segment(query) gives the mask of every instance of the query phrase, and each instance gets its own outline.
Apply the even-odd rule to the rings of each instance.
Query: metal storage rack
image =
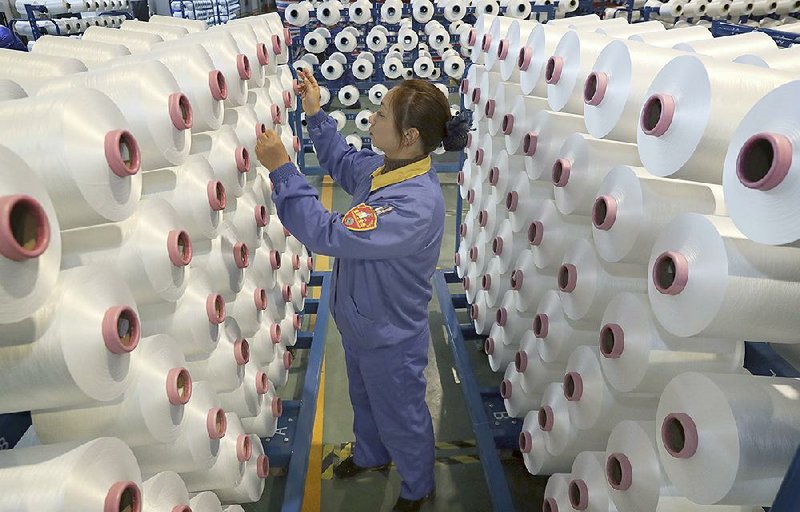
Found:
[[[15,18],[9,21],[9,27],[13,32],[16,23],[28,23],[31,28],[31,33],[35,41],[43,35],[39,27],[39,22],[44,21],[50,21],[56,28],[56,35],[68,35],[62,34],[58,24],[54,21],[62,17],[73,17],[82,19],[82,12],[60,14],[52,17],[47,16],[43,17],[37,17],[37,13],[48,15],[49,11],[45,5],[24,4],[26,18]],[[96,16],[124,16],[128,19],[134,19],[130,10],[109,10],[111,11],[98,12]]]

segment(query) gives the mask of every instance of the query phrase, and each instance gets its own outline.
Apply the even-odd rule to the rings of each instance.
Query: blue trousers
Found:
[[[435,487],[433,475],[435,448],[431,416],[425,400],[426,382],[424,371],[428,361],[429,330],[425,329],[420,335],[406,342],[382,347],[365,349],[343,337],[350,396],[354,412],[354,432],[355,436],[354,461],[358,466],[367,467],[382,465],[393,461],[403,481],[399,496],[411,500],[421,499]]]

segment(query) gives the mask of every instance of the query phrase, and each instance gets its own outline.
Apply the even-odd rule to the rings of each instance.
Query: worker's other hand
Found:
[[[321,108],[321,97],[320,88],[316,80],[311,72],[303,69],[298,71],[298,82],[295,88],[295,92],[301,97],[303,110],[307,116],[311,116],[319,112]]]
[[[270,129],[263,133],[257,140],[255,151],[256,151],[256,156],[260,163],[270,171],[274,171],[280,166],[291,162],[288,154],[279,136],[275,131]]]

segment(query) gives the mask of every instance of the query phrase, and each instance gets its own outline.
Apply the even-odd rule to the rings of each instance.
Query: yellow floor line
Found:
[[[310,451],[308,468],[306,478],[302,512],[318,512],[321,507],[321,473],[323,453],[324,407],[326,363],[324,356],[323,358],[319,383],[319,389],[312,438],[312,446]],[[324,176],[322,185],[321,202],[329,211],[332,207],[333,183],[330,177]],[[316,271],[323,271],[330,270],[330,257],[322,255],[314,255],[314,263]],[[315,286],[312,290],[312,297],[319,298],[320,288]]]

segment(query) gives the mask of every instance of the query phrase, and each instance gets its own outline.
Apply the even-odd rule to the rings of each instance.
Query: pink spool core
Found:
[[[466,199],[469,204],[472,204],[474,201],[475,197],[475,193],[474,189],[470,189],[467,193],[467,195]]]
[[[284,225],[283,230],[284,236],[287,237],[291,236],[291,233]]]
[[[467,236],[468,230],[467,224],[462,222],[462,223],[459,228],[460,236],[463,238]]]
[[[573,508],[580,511],[588,509],[589,500],[588,495],[588,487],[584,480],[579,479],[577,480],[571,480],[568,487],[569,500]]]
[[[610,486],[616,490],[623,491],[627,491],[632,486],[632,467],[629,459],[626,455],[616,452],[609,455],[607,459],[605,468],[607,481]]]
[[[142,508],[142,497],[140,488],[134,481],[118,481],[111,486],[105,498],[103,512],[141,512]]]
[[[496,324],[502,327],[506,325],[508,318],[508,312],[506,308],[501,306],[497,311],[496,316]]]
[[[489,182],[492,186],[496,186],[499,181],[500,172],[498,167],[495,166],[490,169],[489,176]]]
[[[173,512],[193,512],[191,508],[187,505],[177,505],[170,511]]]
[[[119,177],[123,178],[137,174],[141,166],[141,155],[138,143],[133,135],[126,130],[113,130],[106,133],[104,141],[104,152],[107,163],[112,173]]]
[[[45,211],[41,204],[31,196],[25,195],[9,195],[0,197],[0,255],[13,261],[22,261],[39,257],[43,254],[49,245],[50,237],[50,224]]]
[[[262,479],[266,479],[268,477],[270,468],[268,456],[264,455],[259,455],[257,462],[257,474],[258,478]]]
[[[223,438],[227,430],[227,419],[225,415],[224,410],[218,407],[208,410],[206,425],[208,435],[210,439],[215,440]]]
[[[532,449],[532,437],[530,433],[526,431],[522,431],[519,436],[518,444],[521,451],[526,454],[530,453]]]
[[[257,56],[260,66],[266,66],[270,64],[270,58],[266,44],[262,43],[257,43],[256,49],[257,51]]]
[[[292,301],[292,291],[290,286],[286,285],[283,289],[282,292],[282,296],[285,302],[287,302],[287,303]]]
[[[272,38],[272,48],[273,52],[276,56],[280,55],[282,51],[282,47],[280,37],[277,35],[273,35]]]
[[[517,372],[522,373],[526,371],[528,364],[528,356],[526,352],[522,350],[516,352],[515,357],[515,365]]]
[[[528,232],[528,240],[531,246],[538,246],[541,244],[543,237],[543,233],[544,231],[542,222],[538,221],[534,221],[529,225]]]
[[[479,251],[477,246],[474,246],[470,248],[468,253],[470,260],[474,262],[478,260]]]
[[[288,370],[291,368],[293,360],[293,355],[289,352],[285,352],[283,356],[283,361],[284,369]]]
[[[572,162],[566,159],[561,158],[556,160],[552,168],[552,181],[555,187],[565,187],[568,183],[571,171]]]
[[[519,52],[517,63],[518,67],[522,71],[528,71],[533,55],[533,50],[528,47],[522,47]]]
[[[262,205],[257,205],[254,209],[255,220],[257,227],[261,228],[265,227],[268,223],[269,217],[267,211],[266,206]]]
[[[240,79],[245,80],[249,80],[251,77],[251,70],[249,60],[246,55],[242,54],[237,54],[236,60],[237,68]]]
[[[551,406],[545,405],[540,408],[537,417],[538,424],[540,429],[545,432],[549,432],[553,430],[555,420],[553,411]]]
[[[299,314],[295,314],[293,318],[293,328],[297,331],[301,330],[302,324],[302,319],[300,315]]]
[[[281,337],[281,329],[279,323],[273,323],[270,327],[270,337],[273,343],[276,344],[280,343]]]
[[[469,46],[474,46],[477,39],[477,33],[476,29],[472,28],[469,32],[468,37],[468,42]]]
[[[241,462],[245,462],[250,460],[252,455],[252,448],[251,441],[249,436],[245,434],[240,434],[237,438],[236,443],[236,447],[237,459]]]
[[[243,146],[238,146],[235,151],[235,161],[237,169],[240,173],[244,173],[248,172],[250,165],[249,151]]]
[[[568,401],[580,401],[584,390],[582,378],[580,374],[576,372],[570,372],[565,375],[563,382],[564,386],[564,394]]]
[[[293,141],[293,147],[295,152],[299,152],[301,148],[301,145],[299,137],[295,136],[294,135],[292,139]]]
[[[283,411],[283,407],[282,400],[277,397],[273,397],[271,405],[273,416],[277,418],[282,416]]]
[[[222,101],[226,99],[228,94],[227,84],[224,75],[221,71],[215,69],[209,72],[209,88],[213,99],[217,101]]]
[[[473,139],[472,134],[471,132],[467,134],[467,143],[466,147],[469,148],[471,148]]]
[[[313,270],[314,266],[314,261],[312,256],[308,256],[306,259],[306,262],[307,270]]]
[[[486,226],[488,222],[488,213],[486,210],[482,210],[479,212],[478,219],[478,223],[480,227],[486,227]]]
[[[222,323],[226,317],[225,306],[225,302],[223,296],[219,294],[212,293],[207,296],[206,303],[206,311],[209,322],[213,324],[218,325]]]
[[[475,163],[478,165],[482,165],[484,160],[485,153],[484,149],[481,148],[475,151]]]
[[[491,284],[492,280],[491,279],[491,275],[487,274],[482,275],[482,289],[487,290],[491,289]]]
[[[457,183],[459,186],[463,186],[464,182],[464,173],[463,171],[459,171],[457,174]]]
[[[267,393],[269,389],[269,383],[268,378],[266,373],[260,370],[256,374],[255,378],[255,382],[257,394],[261,394],[262,395]]]
[[[470,278],[467,276],[465,276],[462,280],[462,284],[465,291],[468,291],[470,288]]]
[[[519,196],[517,191],[512,191],[507,194],[506,199],[506,207],[509,212],[515,212],[517,209],[519,200]]]
[[[502,131],[504,135],[509,135],[513,132],[514,122],[514,114],[505,114],[502,121]]]
[[[666,416],[663,421],[661,427],[661,437],[666,451],[675,458],[684,459],[692,457],[696,452],[698,445],[698,434],[695,422],[688,414],[682,413],[671,413]]]
[[[618,359],[622,354],[624,350],[624,331],[620,325],[615,323],[610,323],[602,326],[599,337],[599,345],[600,351],[604,357],[611,359]]]
[[[533,322],[533,330],[535,337],[541,339],[546,338],[549,332],[549,318],[547,314],[541,313],[535,316]]]
[[[292,40],[291,33],[289,29],[285,27],[283,30],[284,40],[285,45],[288,47],[292,45]]]
[[[130,352],[134,350],[138,344],[140,339],[140,324],[138,315],[130,306],[114,306],[106,310],[102,321],[101,328],[102,336],[106,347],[112,354],[122,354]]]
[[[560,290],[566,293],[571,293],[576,288],[577,280],[577,270],[574,264],[563,264],[560,268],[558,274],[558,284]]]
[[[258,311],[262,311],[267,309],[268,303],[267,293],[265,289],[259,287],[254,290],[254,302],[255,306]]]
[[[536,152],[538,140],[538,133],[534,132],[528,132],[523,137],[523,151],[526,156],[534,156]]]
[[[684,255],[679,252],[673,251],[666,251],[657,258],[654,263],[652,273],[652,277],[656,290],[665,295],[676,295],[682,292],[688,281],[689,273],[689,267],[688,262]]]
[[[496,101],[493,99],[489,99],[486,103],[484,111],[487,118],[491,119],[494,115],[496,108]]]
[[[641,127],[645,134],[657,137],[664,135],[670,127],[674,117],[676,107],[674,98],[670,95],[659,93],[653,95],[647,99],[642,109],[640,121]]]
[[[211,180],[207,186],[207,194],[209,205],[212,211],[221,211],[225,209],[226,205],[226,195],[224,185],[219,180]]]
[[[591,72],[587,78],[584,87],[584,101],[587,105],[596,106],[600,104],[603,100],[607,90],[609,77],[605,72]]]
[[[236,267],[242,269],[248,267],[249,263],[249,249],[245,243],[236,243],[233,248],[233,255]]]
[[[495,342],[493,338],[489,337],[485,340],[484,345],[484,351],[486,355],[491,355],[494,353],[495,347]]]
[[[241,366],[247,364],[249,361],[249,342],[245,339],[238,339],[234,344],[234,358],[237,364]]]
[[[488,34],[484,34],[482,41],[482,46],[481,48],[483,52],[487,52],[490,50],[492,38],[491,34],[486,33]]]
[[[497,56],[499,60],[503,61],[507,58],[509,49],[509,41],[506,39],[501,39],[498,45],[497,52]]]
[[[592,222],[595,227],[600,230],[607,231],[611,229],[615,223],[618,209],[618,204],[617,199],[609,195],[600,195],[595,201],[592,210]]]
[[[477,104],[480,100],[481,94],[481,88],[479,87],[475,87],[472,91],[472,102]]]
[[[462,80],[460,88],[460,92],[463,94],[467,94],[469,90],[469,82],[466,78]]]
[[[559,512],[558,504],[554,498],[548,496],[543,503],[542,512]]]
[[[282,124],[282,112],[280,108],[277,104],[272,104],[270,108],[271,116],[272,121],[273,125],[277,125]]]
[[[192,259],[192,245],[191,240],[187,232],[183,230],[173,230],[169,232],[167,239],[167,247],[169,258],[172,264],[177,267],[188,266]]]
[[[551,56],[547,62],[545,72],[546,83],[552,85],[558,84],[564,67],[564,59],[559,56]]]
[[[501,396],[505,401],[511,398],[513,391],[513,386],[510,380],[504,379],[500,385],[500,392]]]
[[[191,128],[193,119],[192,108],[188,98],[183,93],[172,93],[168,100],[169,115],[173,125],[178,130],[185,130]]]
[[[185,368],[173,368],[169,370],[166,380],[166,392],[169,402],[173,405],[185,405],[190,399],[192,392],[192,380],[189,371]]]
[[[256,125],[256,138],[260,137],[262,134],[266,133],[267,129],[266,124],[257,122]]]
[[[520,269],[512,271],[510,278],[510,284],[512,289],[517,291],[521,289],[523,285],[524,281],[524,272]]]
[[[287,90],[284,90],[282,94],[285,108],[291,108],[293,103],[292,101],[293,97],[291,92]]]
[[[504,242],[502,237],[498,236],[493,239],[492,246],[493,253],[496,255],[501,255],[503,251]]]
[[[301,283],[300,288],[300,292],[301,296],[303,299],[307,298],[308,294],[308,288],[307,283]]]
[[[480,310],[479,306],[476,304],[472,304],[470,308],[470,316],[472,320],[477,320],[479,316]]]
[[[294,270],[299,270],[300,268],[300,256],[296,254],[292,256],[292,266]]]
[[[781,183],[787,175],[791,166],[793,149],[791,141],[784,135],[776,133],[763,132],[752,136],[742,146],[737,157],[736,172],[739,181],[747,188],[764,191],[770,190]]]
[[[274,250],[270,252],[270,265],[273,270],[279,269],[281,265],[281,257],[280,253]]]

